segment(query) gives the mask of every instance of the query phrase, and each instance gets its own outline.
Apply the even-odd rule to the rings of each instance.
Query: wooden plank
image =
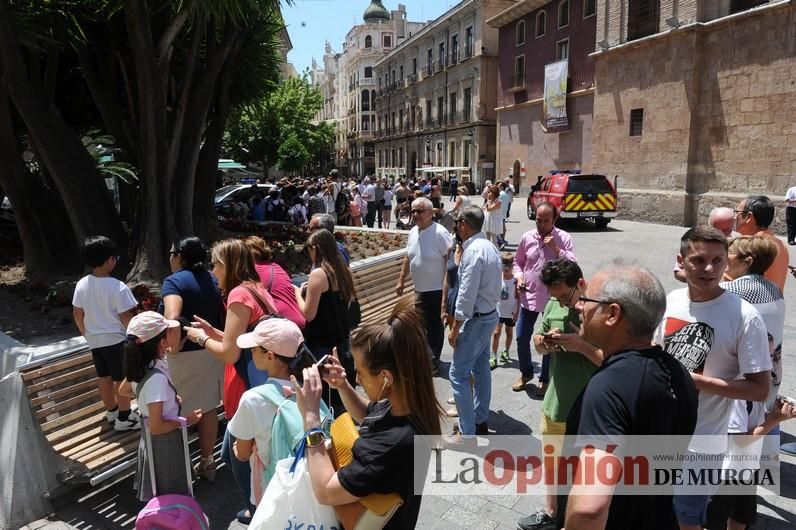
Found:
[[[63,428],[46,435],[46,439],[52,444],[56,443],[75,434],[80,432],[84,429],[89,428],[94,424],[99,425],[103,422],[106,422],[104,409],[102,412]]]
[[[21,375],[24,381],[30,381],[37,378],[42,377],[83,364],[89,366],[93,366],[92,354],[89,352],[77,356],[73,358],[47,365],[27,371],[23,371]]]
[[[90,461],[84,460],[80,461],[91,471],[99,469],[108,463],[113,462],[125,456],[133,456],[137,450],[137,449],[140,440],[136,439],[100,457]]]
[[[140,438],[140,431],[126,431],[122,432],[112,431],[110,435],[98,440],[92,445],[84,447],[80,450],[71,452],[70,459],[82,462],[94,459],[100,453],[104,451],[107,452],[106,448],[109,447],[112,449],[124,444],[133,437],[137,440]]]
[[[102,411],[103,418],[105,409],[103,402],[99,402],[94,404],[64,415],[57,419],[43,423],[41,425],[42,430],[45,434],[58,428],[58,427],[65,426],[87,416],[94,415],[97,411]]]
[[[112,425],[108,421],[103,421],[88,427],[78,433],[68,437],[62,441],[52,446],[55,451],[64,456],[69,456],[70,452],[75,450],[87,442],[92,443],[105,434],[113,430]]]
[[[62,401],[57,402],[53,405],[42,408],[36,412],[36,415],[39,420],[46,420],[46,417],[50,415],[75,406],[87,401],[94,403],[96,402],[99,396],[99,392],[96,387],[88,392],[83,393]]]
[[[38,396],[30,399],[31,405],[35,408],[50,401],[54,401],[66,397],[68,397],[81,391],[92,387],[96,388],[97,384],[97,378],[84,381],[77,384],[66,387],[47,393]]]
[[[54,387],[56,386],[81,377],[96,376],[95,367],[92,365],[49,379],[27,386],[28,395],[33,394],[45,389]]]

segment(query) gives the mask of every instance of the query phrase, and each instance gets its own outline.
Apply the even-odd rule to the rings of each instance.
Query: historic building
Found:
[[[593,56],[596,78],[593,127],[592,168],[608,175],[619,174],[621,215],[688,226],[705,219],[713,205],[733,205],[749,193],[766,193],[775,198],[796,183],[796,3],[786,0],[653,0],[638,2],[623,0],[599,0],[597,8],[597,41]],[[776,219],[779,224],[785,216],[778,211]]]
[[[418,31],[375,63],[376,103],[376,174],[384,176],[397,177],[402,176],[415,177],[419,171],[434,172],[445,177],[456,171],[463,183],[472,182],[478,187],[495,176],[495,113],[498,42],[497,30],[488,26],[486,20],[515,3],[508,0],[464,0]]]
[[[347,34],[340,52],[334,52],[328,42],[323,59],[324,65],[323,71],[313,68],[313,81],[320,89],[324,97],[324,109],[317,115],[317,120],[332,121],[336,126],[334,165],[346,176],[362,176],[375,174],[374,133],[376,125],[376,114],[373,106],[377,88],[374,67],[376,62],[423,27],[424,23],[408,21],[405,5],[399,4],[396,10],[391,11],[384,7],[380,0],[372,0],[363,14],[363,24],[355,25]]]
[[[581,169],[588,172],[592,167],[592,121],[594,97],[594,62],[590,55],[595,48],[597,0],[520,0],[486,22],[499,30],[499,66],[497,78],[497,170],[500,177],[511,176],[517,189],[526,188],[536,182],[537,177],[553,169]],[[560,112],[554,116],[549,112],[545,102],[546,72],[559,90]],[[556,99],[550,94],[552,86],[548,83],[548,104]],[[558,82],[566,82],[563,88]]]

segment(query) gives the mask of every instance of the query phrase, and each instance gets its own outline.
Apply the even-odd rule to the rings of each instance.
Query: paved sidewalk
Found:
[[[590,278],[600,262],[616,257],[633,259],[648,267],[659,276],[667,291],[682,286],[672,276],[672,266],[684,228],[622,221],[613,221],[606,232],[597,232],[587,227],[565,227],[573,236],[577,256],[586,276]],[[518,496],[451,496],[438,497],[424,496],[418,527],[424,529],[514,529],[518,518],[536,510],[542,503],[542,497]],[[75,495],[64,505],[59,507],[53,519],[34,522],[26,528],[38,530],[108,528],[132,528],[135,515],[140,507],[132,493],[131,479],[127,478],[112,487],[81,500]],[[540,421],[540,401],[530,397],[530,392],[512,392],[511,385],[518,375],[515,344],[511,351],[512,362],[493,371],[493,396],[489,423],[491,428],[501,434],[537,434]],[[760,499],[757,530],[782,530],[796,528],[796,458],[782,456],[782,474],[784,481],[780,497]],[[214,485],[201,482],[196,487],[197,497],[210,517],[212,529],[245,528],[233,520],[241,501],[228,470],[222,468]],[[796,360],[788,351],[796,349],[796,280],[789,278],[786,288],[787,313],[783,357],[785,378],[780,393],[796,397]],[[508,227],[508,241],[516,245],[522,233],[532,227],[525,214],[524,202],[518,198],[513,204],[513,215]],[[440,401],[444,402],[451,394],[448,380],[436,377],[435,383]],[[784,424],[783,442],[796,440],[796,421]],[[450,361],[451,349],[446,344],[442,360]]]

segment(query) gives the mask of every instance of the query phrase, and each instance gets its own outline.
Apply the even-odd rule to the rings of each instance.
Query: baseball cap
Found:
[[[295,323],[287,319],[271,317],[259,323],[252,332],[240,335],[235,342],[239,348],[251,348],[257,346],[283,357],[294,358],[304,341],[301,331]]]
[[[129,323],[126,332],[127,336],[135,336],[139,343],[146,342],[157,336],[168,328],[180,327],[181,325],[179,321],[167,319],[162,315],[153,311],[145,311],[134,316]]]

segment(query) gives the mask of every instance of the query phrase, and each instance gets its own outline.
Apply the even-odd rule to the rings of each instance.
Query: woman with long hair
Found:
[[[255,269],[262,284],[272,297],[278,314],[295,323],[302,331],[305,326],[305,319],[297,303],[295,295],[295,287],[289,274],[279,265],[273,261],[273,253],[271,248],[261,237],[253,235],[242,239],[252,254]]]
[[[199,442],[201,454],[200,462],[194,468],[197,475],[213,482],[216,474],[216,466],[213,456],[213,451],[218,432],[218,420],[215,411],[221,401],[224,372],[224,365],[207,350],[192,342],[186,342],[180,351],[171,352],[168,360],[172,379],[182,399],[182,406],[188,410],[200,409],[204,414],[198,425]],[[216,281],[207,268],[207,248],[201,238],[190,236],[178,240],[173,243],[169,252],[169,263],[172,273],[162,282],[162,303],[159,310],[167,319],[176,320],[183,319],[190,321],[196,314],[215,328],[220,327],[223,309],[221,295]]]
[[[352,273],[340,256],[334,236],[327,230],[316,230],[308,238],[306,247],[313,265],[313,269],[307,281],[297,293],[296,300],[307,322],[304,331],[307,346],[317,358],[330,353],[336,348],[341,362],[349,370],[350,382],[355,385],[353,374],[353,363],[350,353],[350,334],[353,329],[348,317],[349,306],[356,297]],[[333,407],[338,413],[341,402],[334,395],[331,400]]]
[[[406,464],[413,461],[415,435],[440,435],[442,409],[435,395],[429,355],[422,322],[415,309],[412,301],[404,299],[395,308],[386,323],[364,325],[354,336],[352,347],[357,381],[364,387],[366,397],[356,391],[349,382],[347,370],[333,357],[324,368],[323,380],[339,391],[347,410],[360,426],[360,437],[355,443],[352,462],[336,471],[323,443],[307,447],[309,471],[315,495],[320,503],[335,506],[355,502],[371,493],[398,493],[404,502],[384,528],[415,528],[422,497],[414,493],[413,466]],[[297,401],[307,431],[320,427],[321,375],[316,365],[303,371],[304,382],[302,387],[293,379],[297,394]]]
[[[235,414],[241,397],[246,390],[266,382],[268,374],[257,369],[252,359],[251,350],[239,348],[236,342],[239,336],[253,329],[260,320],[277,313],[273,299],[261,282],[255,268],[252,254],[243,241],[236,239],[227,239],[214,243],[211,252],[212,273],[216,278],[226,304],[226,318],[223,331],[212,326],[202,318],[195,318],[194,327],[187,328],[188,338],[213,354],[216,358],[225,363],[224,386],[224,406],[226,416],[230,418]],[[250,495],[250,467],[248,462],[239,462],[232,453],[233,438],[227,429],[222,445],[221,456],[223,461],[229,465],[249,507],[238,512],[238,521],[248,525],[255,507],[249,503]]]

